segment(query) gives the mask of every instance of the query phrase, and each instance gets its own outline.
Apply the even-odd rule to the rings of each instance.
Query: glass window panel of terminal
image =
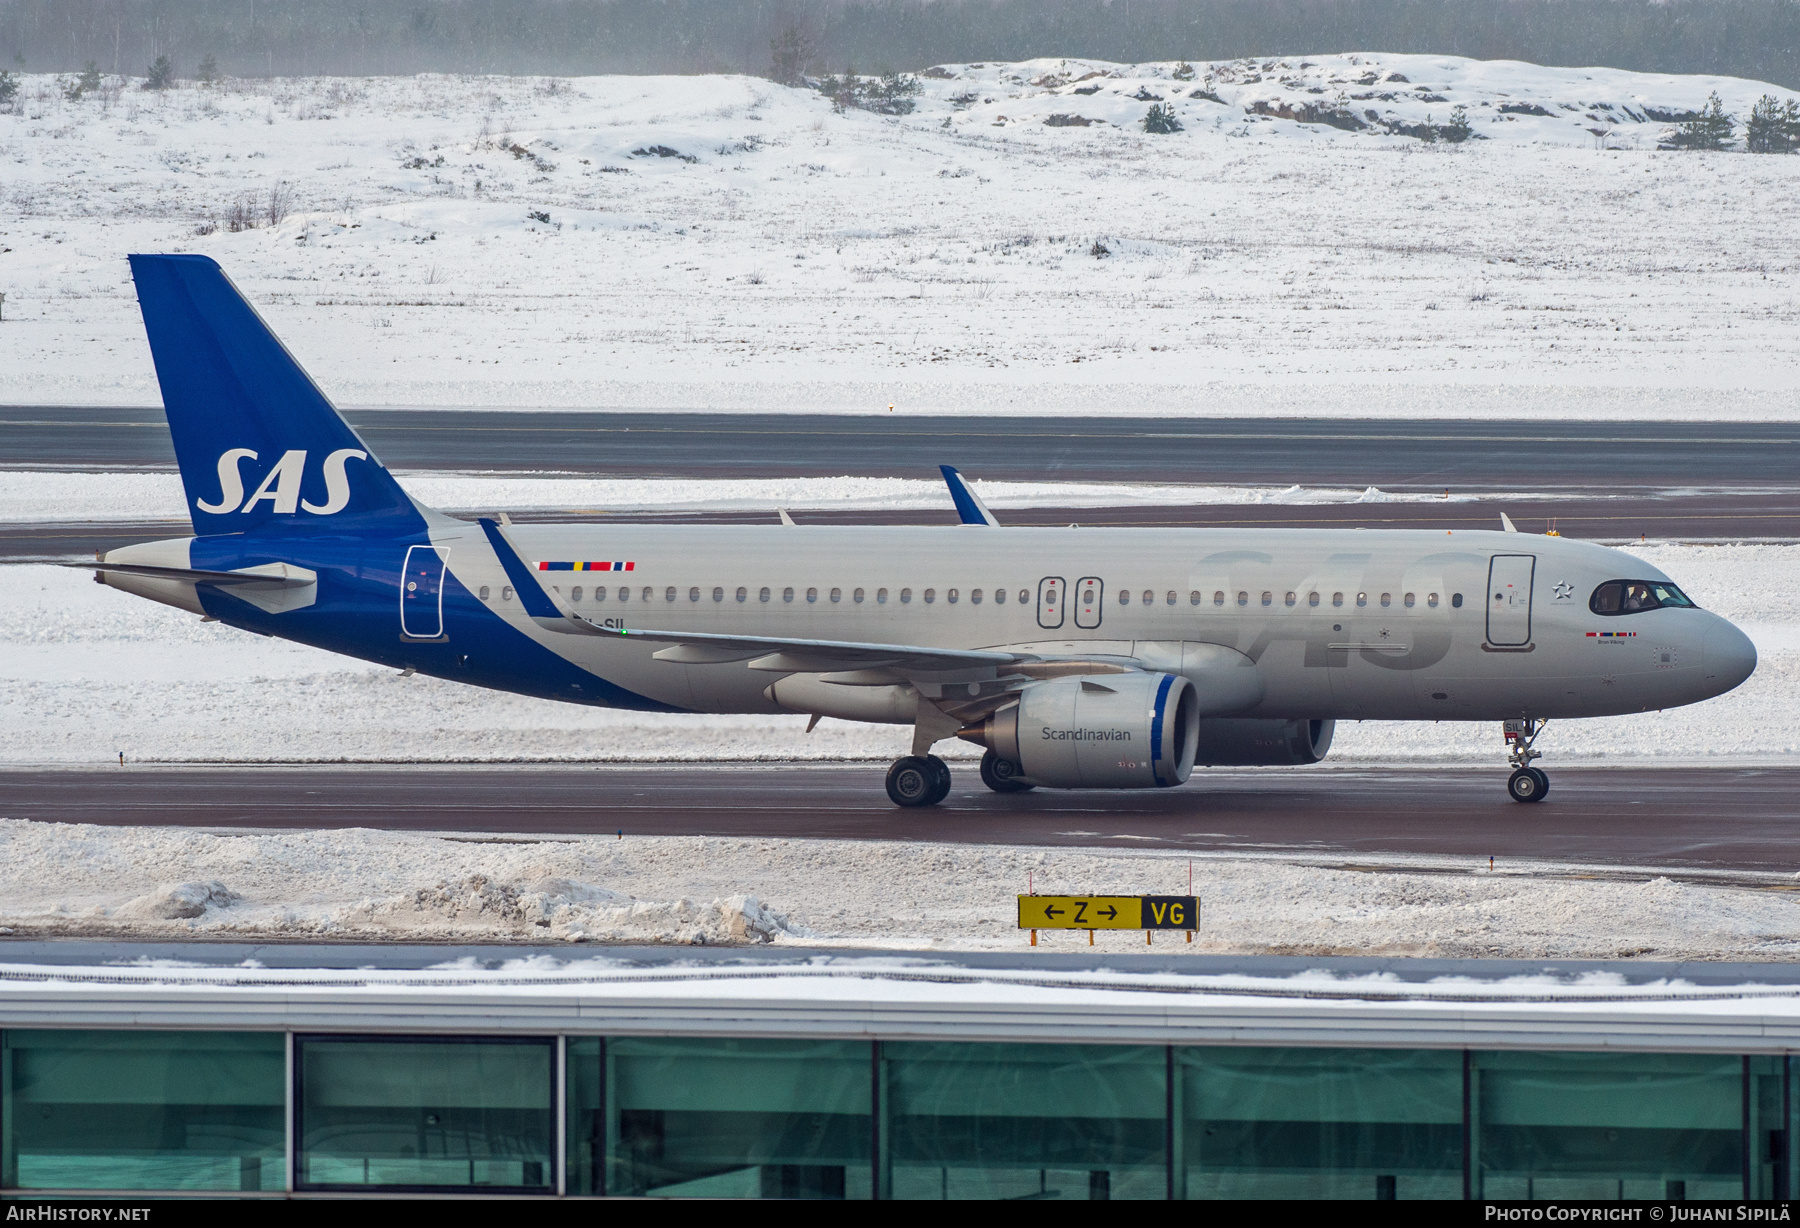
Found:
[[[285,1189],[285,1037],[279,1033],[8,1030],[0,1041],[0,1120],[5,1134],[0,1154],[0,1183],[12,1188],[260,1191]]]
[[[1743,1196],[1743,1059],[1739,1056],[1597,1053],[1509,1053],[1472,1054],[1470,1105],[1475,1158],[1474,1196],[1479,1199],[1739,1199]]]
[[[453,1188],[546,1193],[553,1189],[552,1138],[554,1042],[548,1039],[406,1039],[298,1037],[295,1042],[297,1182],[298,1188],[431,1190]]]
[[[1166,1140],[1167,1052],[1163,1046],[1122,1046],[898,1042],[883,1044],[880,1067],[885,1123],[884,1196],[905,1199],[1161,1199],[1167,1196]]]
[[[1179,1196],[1213,1199],[1459,1199],[1463,1196],[1462,1051],[1410,1051],[1279,1048],[1178,1048]]]
[[[868,1199],[872,1194],[871,1047],[867,1041],[636,1038],[605,1041],[603,1091],[607,1136],[605,1194],[668,1197],[831,1199]],[[571,1042],[570,1078],[588,1078],[588,1051]],[[571,1149],[593,1145],[595,1130],[570,1130]],[[571,1106],[579,1095],[592,1105],[597,1097],[593,1089],[571,1090]]]

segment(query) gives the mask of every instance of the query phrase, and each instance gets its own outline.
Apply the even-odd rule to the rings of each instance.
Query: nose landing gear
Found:
[[[934,805],[942,801],[949,793],[952,783],[950,769],[938,756],[928,754],[921,756],[905,756],[895,761],[889,769],[886,779],[886,790],[890,798],[896,805],[909,808]]]
[[[1546,772],[1531,765],[1531,761],[1543,756],[1532,747],[1548,721],[1540,719],[1526,718],[1505,721],[1503,726],[1505,739],[1509,749],[1508,762],[1514,769],[1507,783],[1508,793],[1517,803],[1540,803],[1548,794],[1551,785]]]

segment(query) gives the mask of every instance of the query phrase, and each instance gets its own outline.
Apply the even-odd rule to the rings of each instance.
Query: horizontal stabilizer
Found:
[[[233,571],[221,571],[154,566],[138,564],[70,563],[63,566],[105,573],[114,573],[219,586],[249,585],[299,587],[317,583],[317,574],[311,570],[284,563],[274,563]]]

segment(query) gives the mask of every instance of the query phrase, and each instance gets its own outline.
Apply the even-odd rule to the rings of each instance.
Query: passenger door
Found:
[[[1496,555],[1491,558],[1487,606],[1487,641],[1495,646],[1525,646],[1531,640],[1531,610],[1535,555]]]
[[[1095,577],[1085,577],[1078,580],[1075,601],[1075,623],[1079,629],[1096,629],[1102,624],[1104,587],[1102,580]]]
[[[435,639],[443,636],[442,591],[445,566],[443,555],[432,546],[413,546],[408,549],[401,579],[401,628],[403,636],[420,639]]]
[[[1048,629],[1056,629],[1062,627],[1064,620],[1064,595],[1065,581],[1059,577],[1046,577],[1040,581],[1038,592],[1037,617],[1039,626]]]

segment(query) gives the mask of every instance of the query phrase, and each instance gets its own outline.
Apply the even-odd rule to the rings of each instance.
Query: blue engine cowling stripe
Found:
[[[1159,684],[1153,708],[1151,730],[1152,762],[1153,777],[1158,786],[1166,786],[1161,770],[1164,704],[1174,681],[1174,676],[1165,674]]]

